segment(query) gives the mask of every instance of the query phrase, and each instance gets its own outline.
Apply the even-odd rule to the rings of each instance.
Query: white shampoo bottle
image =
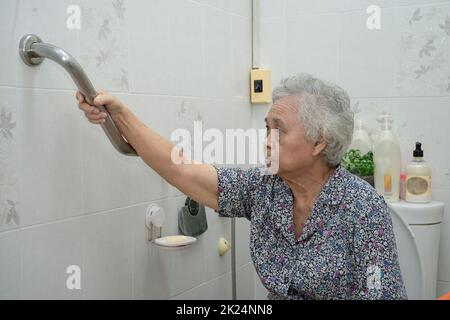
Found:
[[[386,202],[399,202],[400,173],[401,169],[401,153],[398,140],[392,129],[392,124],[393,120],[389,114],[383,114],[376,119],[380,124],[380,131],[374,147],[374,160],[375,170],[374,177],[376,190],[384,197]]]

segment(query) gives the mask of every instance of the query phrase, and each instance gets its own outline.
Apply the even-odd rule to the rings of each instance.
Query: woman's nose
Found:
[[[272,141],[270,133],[266,136],[265,141],[265,148],[269,150],[271,149],[271,139]]]

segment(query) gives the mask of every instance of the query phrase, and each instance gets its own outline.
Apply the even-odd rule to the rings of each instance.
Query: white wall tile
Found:
[[[434,3],[441,3],[444,1],[436,0],[379,0],[375,1],[371,0],[318,0],[314,1],[300,0],[286,0],[286,12],[287,16],[303,15],[318,14],[330,12],[346,12],[358,10],[366,10],[369,6],[374,5],[379,6],[383,12],[384,8],[389,8],[401,6],[428,5]],[[266,0],[269,2],[271,1],[276,2],[275,0]],[[366,17],[370,16],[366,13]]]
[[[231,272],[224,275],[213,280],[207,282],[197,287],[182,293],[182,294],[175,296],[170,299],[175,300],[231,300],[232,296],[231,287]]]
[[[227,13],[231,12],[230,11],[231,5],[231,0],[192,0],[192,2],[199,4],[204,5],[218,9]]]
[[[20,197],[21,171],[20,163],[21,141],[20,129],[22,125],[20,121],[21,113],[21,105],[18,101],[18,90],[10,88],[0,88],[0,182],[0,230],[6,230],[20,227],[21,221],[22,207],[19,201]]]
[[[170,296],[170,290],[171,268],[172,260],[170,260],[164,249],[157,246],[148,241],[149,234],[145,224],[145,215],[148,204],[133,207],[134,213],[132,219],[133,240],[134,254],[133,281],[134,299],[168,299]],[[166,231],[166,227],[169,222],[173,224],[175,213],[173,201],[159,201],[157,206],[162,206],[167,214],[166,221],[163,227],[164,236],[169,235]]]
[[[255,289],[254,278],[254,269],[252,263],[249,263],[237,269],[236,279],[237,285],[236,291],[238,300],[251,300],[255,298],[255,294],[254,289]]]
[[[134,227],[136,231],[134,239],[135,245],[135,282],[136,298],[161,298],[167,296],[174,296],[199,285],[206,280],[205,259],[204,252],[205,240],[203,235],[199,236],[195,243],[183,248],[161,248],[147,241],[148,234],[138,225],[145,223],[145,210],[147,206],[143,206],[138,209],[136,209]],[[178,212],[184,204],[185,196],[161,200],[152,202],[165,209],[166,216],[162,231],[162,236],[167,236],[180,234],[178,227]],[[161,286],[161,292],[156,291],[159,285]]]
[[[227,128],[234,128],[235,112],[239,112],[237,106],[239,102],[230,101],[223,99],[203,99],[181,98],[177,100],[178,106],[171,122],[171,127],[174,130],[178,128],[188,130],[193,140],[197,139],[203,143],[203,151],[201,154],[191,149],[191,156],[208,163],[215,161],[220,162],[226,160],[226,144],[224,144],[224,151],[222,155],[218,153],[211,156],[206,147],[211,144],[211,140],[207,140],[208,137],[203,136],[203,140],[199,133],[194,132],[194,122],[199,120],[202,127],[202,134],[206,134],[208,129],[216,130],[212,134],[225,137]],[[203,157],[207,155],[210,159]]]
[[[382,9],[381,22],[381,30],[369,30],[366,26],[367,15],[365,11],[354,11],[343,14],[343,35],[341,49],[340,80],[344,87],[348,89],[351,95],[361,97],[402,96],[436,96],[449,94],[448,63],[448,44],[445,40],[448,36],[440,26],[444,24],[446,14],[450,9],[449,4],[431,4],[433,5],[415,7],[405,6]],[[418,20],[412,19],[415,14]]]
[[[367,8],[371,5],[376,5],[382,8],[388,7],[391,6],[396,6],[398,1],[399,0],[379,0],[375,2],[376,1],[366,0],[344,0],[339,2],[341,2],[341,7],[336,9],[341,11],[356,10],[362,10],[366,11]],[[366,14],[367,18],[370,14]]]
[[[265,125],[264,118],[266,117],[267,113],[271,106],[270,104],[262,104],[260,105],[256,105],[252,107],[252,109],[253,127],[259,129],[265,129]]]
[[[240,219],[236,219],[236,246],[237,244],[236,253],[236,264],[237,268],[241,267],[251,262],[250,251],[250,223],[247,219],[243,218],[238,218]]]
[[[73,219],[71,220],[28,228],[21,230],[22,254],[22,271],[23,277],[22,290],[24,299],[81,299],[87,283],[85,282],[86,270],[84,267],[83,254],[83,244],[85,240],[85,231],[84,226],[79,219]],[[81,268],[81,290],[69,290],[66,285],[69,274],[67,274],[67,268],[73,264]]]
[[[22,142],[20,156],[21,180],[20,201],[22,208],[22,225],[28,225],[55,220],[82,214],[82,195],[81,191],[82,175],[81,124],[82,118],[74,97],[74,92],[22,89],[19,93],[19,103],[22,107],[22,112],[18,120],[21,125],[21,136]]]
[[[129,91],[129,65],[128,10],[128,1],[111,1],[107,0],[91,1],[82,0],[82,16],[83,26],[80,31],[79,39],[80,45],[80,62],[96,88],[113,91]]]
[[[129,6],[130,46],[129,50],[130,62],[130,87],[132,91],[150,93],[169,94],[173,92],[173,86],[170,80],[170,73],[177,70],[172,70],[169,52],[169,16],[170,10],[173,10],[174,2],[165,0],[152,0],[150,1],[135,1],[129,2]]]
[[[447,0],[429,0],[431,1],[425,0],[395,0],[394,3],[395,5],[404,6],[423,5],[430,5],[434,4],[438,5],[449,1]],[[388,2],[388,0],[384,0],[383,2]]]
[[[234,140],[234,162],[231,164],[245,167],[258,165],[262,165],[264,160],[258,157],[257,152],[263,147],[264,141],[258,137],[258,131],[256,131],[256,139],[254,139],[253,131],[255,127],[251,125],[252,121],[252,113],[254,106],[249,105],[245,102],[236,102],[231,105],[234,116],[234,122],[232,128],[236,130],[230,131],[237,134],[241,133],[246,135],[245,140],[239,138]],[[227,152],[231,152],[231,148]]]
[[[231,7],[230,11],[232,14],[236,14],[247,18],[251,18],[252,16],[252,1],[250,0],[231,0]]]
[[[227,273],[220,277],[213,280],[209,281],[204,284],[205,290],[205,294],[201,299],[224,300],[232,300],[232,290],[231,277],[231,273]]]
[[[20,233],[17,231],[10,232],[0,233],[0,259],[1,263],[0,268],[0,299],[4,300],[7,299],[21,299],[21,249],[22,243],[20,237]]]
[[[339,56],[340,19],[339,15],[333,14],[328,15],[314,16],[303,16],[286,19],[286,62],[285,71],[286,75],[294,75],[302,72],[306,72],[327,80],[336,82],[338,74]]]
[[[286,16],[291,16],[313,14],[317,13],[332,12],[338,12],[349,8],[349,6],[344,6],[343,2],[347,0],[340,1],[330,0],[321,0],[311,1],[299,0],[301,1],[295,0],[286,0]]]
[[[132,208],[127,208],[85,217],[81,219],[80,226],[84,232],[83,245],[83,267],[82,272],[83,276],[82,281],[84,299],[129,299],[133,298],[132,287],[133,261],[133,248],[134,238],[132,229],[134,212]]]
[[[199,101],[198,107],[201,113],[202,119],[204,124],[204,128],[218,128],[225,136],[226,132],[226,129],[231,129],[243,127],[242,122],[238,121],[239,117],[243,119],[248,119],[251,106],[242,101],[228,101],[224,99],[217,100],[203,100]],[[215,112],[209,112],[213,110]]]
[[[362,97],[370,97],[391,96],[394,94],[395,80],[399,58],[399,35],[396,21],[397,13],[394,9],[383,11],[382,30],[369,30],[366,26],[367,15],[364,10],[342,14],[342,36],[340,54],[339,79],[339,84],[348,91],[351,96]]]
[[[69,16],[66,12],[68,5],[78,5],[79,1],[65,0],[56,2],[49,0],[33,0],[31,1],[20,1],[17,14],[17,19],[14,35],[13,47],[18,48],[19,42],[23,35],[31,33],[35,34],[41,38],[43,42],[55,45],[63,49],[76,58],[79,59],[79,30],[69,30],[66,25],[66,21]],[[9,63],[17,66],[17,84],[26,87],[54,88],[61,89],[73,89],[74,85],[72,80],[66,71],[55,63],[47,59],[40,65],[32,68],[24,64],[17,53],[13,55],[13,59]]]
[[[222,256],[219,255],[218,249],[219,239],[222,237],[231,243],[231,219],[220,218],[216,212],[209,208],[205,208],[208,222],[208,230],[200,237],[204,237],[205,261],[206,277],[207,281],[211,280],[227,272],[231,271],[231,249]]]
[[[440,26],[444,25],[450,11],[450,3],[445,4],[414,7],[403,7],[395,10],[398,19],[399,39],[401,53],[398,65],[398,71],[396,77],[396,86],[397,94],[403,96],[431,96],[450,95],[450,58],[448,54],[450,50],[450,45],[448,41],[449,34]]]
[[[260,9],[259,11],[261,19],[262,18],[271,18],[282,17],[284,16],[285,4],[286,0],[261,0],[259,1],[260,5]]]
[[[170,41],[169,44],[169,59],[171,66],[170,81],[173,86],[173,94],[187,96],[202,96],[205,94],[204,85],[205,84],[204,57],[202,34],[204,29],[202,16],[204,7],[192,2],[188,2],[183,0],[175,0],[173,9],[169,18],[170,23],[169,32]]]
[[[232,39],[231,43],[232,47],[232,69],[231,94],[232,98],[242,99],[248,103],[250,99],[250,71],[252,67],[252,49],[251,20],[249,19],[233,16],[232,19]]]
[[[231,16],[221,11],[206,7],[203,9],[204,19],[204,42],[203,46],[205,63],[204,67],[205,75],[205,83],[204,94],[209,97],[230,97],[231,93],[232,65],[231,30]]]
[[[0,74],[0,85],[7,85],[11,86],[17,84],[17,56],[19,55],[18,50],[18,45],[14,36],[14,30],[17,14],[17,9],[19,5],[19,2],[15,0],[5,0],[0,3],[0,12],[7,14],[2,14],[0,21],[0,32],[3,36],[2,43],[2,58],[0,61],[0,68],[2,71]]]
[[[169,291],[171,297],[199,285],[201,283],[206,281],[205,258],[204,254],[205,238],[200,235],[195,243],[185,248],[171,250],[163,249],[161,253],[171,260],[170,269],[168,270],[169,278]],[[167,233],[163,233],[164,236],[169,235],[179,234],[177,224],[174,223],[176,227],[171,230],[166,230]],[[178,200],[179,204],[176,211],[173,211],[172,215],[177,218],[178,211],[184,204],[184,198]]]
[[[286,37],[285,28],[285,22],[281,17],[276,19],[264,19],[261,24],[260,30],[261,34],[260,39],[260,47],[259,51],[260,55],[260,68],[267,68],[271,70],[271,77],[272,87],[274,87],[280,82],[281,78],[285,76],[286,72],[291,72],[292,68],[287,62],[286,42],[285,41]]]

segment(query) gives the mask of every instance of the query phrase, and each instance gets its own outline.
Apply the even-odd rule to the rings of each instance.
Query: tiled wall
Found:
[[[401,145],[403,159],[405,163],[411,159],[415,141],[422,141],[426,159],[433,169],[432,182],[434,198],[445,203],[445,219],[442,228],[438,281],[438,294],[450,291],[450,150],[448,142],[450,131],[448,124],[450,117],[450,1],[412,0],[323,0],[317,1],[295,0],[261,0],[261,66],[272,69],[274,86],[282,77],[301,72],[308,72],[337,83],[349,92],[356,116],[366,121],[372,132],[377,128],[375,117],[383,111],[391,112]],[[379,5],[381,9],[381,30],[370,31],[366,26],[367,15],[366,10],[369,5]],[[254,108],[253,120],[256,127],[263,127],[263,116],[268,106]],[[257,287],[256,296],[260,295],[261,288]]]
[[[248,128],[251,124],[251,109],[248,97],[248,72],[251,66],[251,0],[194,1],[180,0],[97,0],[93,1],[65,0],[1,0],[0,5],[0,33],[2,37],[0,71],[0,298],[122,298],[126,299],[157,298],[208,298],[231,299],[231,258],[229,253],[222,257],[218,255],[217,246],[220,236],[230,239],[230,220],[220,218],[208,208],[209,229],[193,246],[177,251],[160,249],[148,243],[144,220],[146,206],[154,201],[169,213],[162,235],[177,234],[177,211],[184,203],[185,196],[169,185],[139,159],[118,154],[112,147],[100,127],[90,124],[78,108],[74,98],[75,88],[67,73],[50,60],[33,69],[24,65],[18,55],[18,41],[25,33],[35,33],[45,41],[66,49],[82,64],[95,86],[112,92],[122,100],[148,125],[169,139],[173,129],[181,127],[192,129],[194,119],[202,119],[204,128]],[[248,248],[248,223],[242,219],[237,221],[238,298],[253,298],[253,280]],[[82,290],[66,290],[66,267],[77,264],[81,269]],[[81,30],[69,30],[66,26],[68,5],[79,5],[82,13]]]

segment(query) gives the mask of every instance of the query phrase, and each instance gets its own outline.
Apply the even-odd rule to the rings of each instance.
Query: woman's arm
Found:
[[[140,121],[132,111],[124,105],[115,97],[106,93],[102,92],[94,99],[94,104],[97,106],[105,105],[118,128],[122,134],[133,147],[144,162],[154,170],[169,183],[185,194],[198,202],[215,210],[218,210],[218,179],[216,169],[211,165],[198,163],[186,164],[177,164],[171,160],[172,151],[175,146],[153,130]],[[107,116],[98,110],[98,109],[86,103],[82,95],[77,92],[77,98],[79,102],[79,108],[84,111],[90,122],[98,124],[102,122]]]

